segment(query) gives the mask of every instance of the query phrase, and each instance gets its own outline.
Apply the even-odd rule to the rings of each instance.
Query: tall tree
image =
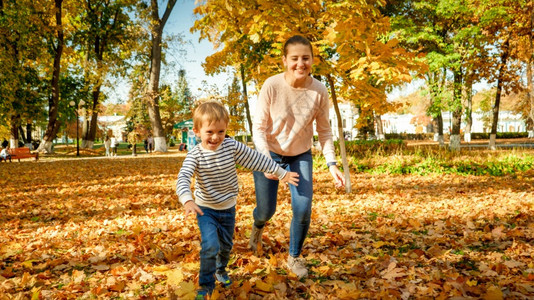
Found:
[[[367,101],[366,105],[371,106],[377,103],[386,103],[386,89],[397,83],[411,79],[407,65],[412,55],[396,46],[395,40],[389,40],[381,36],[387,32],[388,20],[382,17],[375,6],[383,5],[383,1],[367,1],[355,3],[351,1],[326,2],[315,0],[309,0],[297,2],[263,1],[214,1],[203,1],[205,12],[214,7],[208,5],[218,3],[225,15],[230,14],[233,18],[225,18],[216,34],[219,38],[212,41],[223,44],[229,53],[232,48],[242,50],[243,56],[233,56],[235,62],[251,56],[258,59],[251,59],[250,74],[258,86],[270,75],[281,71],[280,58],[283,52],[283,43],[288,37],[297,33],[307,37],[313,43],[316,66],[314,73],[324,78],[331,77],[330,89],[333,99],[344,88],[342,95],[356,99],[357,95],[363,95]],[[209,16],[201,20],[206,33],[219,28],[212,24],[217,24],[218,19]],[[342,157],[346,171],[346,157]],[[218,53],[223,57],[224,50]],[[344,145],[342,136],[340,145]]]
[[[102,88],[106,83],[108,76],[116,75],[123,71],[129,57],[127,57],[130,49],[137,40],[137,32],[131,29],[133,25],[130,13],[135,1],[129,0],[114,0],[110,1],[92,0],[84,0],[83,5],[79,6],[72,16],[72,21],[77,31],[72,42],[74,47],[77,51],[79,63],[83,67],[87,90],[91,96],[86,101],[86,113],[82,137],[82,147],[92,149],[97,131],[97,122],[100,106],[105,97],[102,92]]]
[[[484,70],[484,75],[488,82],[496,82],[496,90],[495,99],[493,107],[493,119],[489,145],[490,149],[495,150],[496,136],[498,127],[499,111],[500,102],[502,94],[509,94],[513,92],[518,92],[524,87],[521,82],[520,73],[520,41],[525,37],[531,37],[532,33],[523,28],[528,28],[529,20],[523,13],[531,0],[500,0],[496,1],[484,0],[473,0],[479,9],[476,16],[479,22],[479,26],[483,29],[488,41],[488,45],[492,48],[493,57],[489,60],[492,64],[492,68]]]
[[[0,59],[2,63],[0,67],[0,120],[4,124],[9,124],[11,134],[11,146],[17,148],[20,130],[25,125],[29,131],[21,136],[27,141],[31,137],[31,127],[35,120],[40,119],[43,111],[45,95],[43,79],[40,75],[48,62],[49,54],[43,36],[51,30],[48,17],[53,13],[53,8],[46,3],[38,1],[20,1],[16,2],[10,1],[0,1]]]
[[[63,0],[54,0],[55,22],[56,22],[54,40],[49,41],[54,55],[52,77],[50,86],[52,92],[49,101],[48,125],[42,140],[37,151],[51,153],[52,151],[52,144],[58,132],[60,125],[57,119],[58,115],[60,92],[60,86],[59,86],[61,67],[61,58],[63,53],[64,43],[64,32],[62,20],[62,6]]]
[[[159,100],[160,96],[159,91],[159,86],[161,66],[162,56],[162,42],[163,30],[177,0],[170,0],[168,1],[162,17],[160,18],[159,13],[158,0],[151,0],[150,5],[151,34],[150,77],[147,95],[148,110],[153,132],[155,147],[155,151],[167,152],[167,147],[165,133],[162,124],[160,113]]]
[[[223,101],[228,108],[230,117],[230,122],[228,127],[228,131],[230,135],[234,136],[245,131],[245,126],[244,126],[246,119],[244,118],[245,112],[245,107],[240,86],[238,77],[234,75],[234,77],[231,85],[228,86],[228,91],[226,97],[224,97]]]
[[[252,130],[252,119],[249,104],[247,87],[250,81],[256,81],[253,72],[271,49],[271,39],[261,39],[259,34],[254,31],[254,24],[259,21],[258,12],[264,9],[263,5],[269,6],[273,4],[256,1],[236,0],[229,2],[225,0],[212,0],[208,1],[201,1],[194,11],[200,18],[190,30],[200,32],[200,38],[209,40],[218,51],[205,59],[203,66],[207,74],[216,74],[225,71],[227,67],[231,67],[240,75],[243,100],[248,128]],[[266,24],[262,20],[261,24]]]

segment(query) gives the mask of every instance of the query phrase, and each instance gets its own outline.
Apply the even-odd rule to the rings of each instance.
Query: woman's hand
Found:
[[[337,188],[341,188],[345,186],[345,179],[344,175],[339,169],[336,165],[333,165],[329,167],[329,170],[334,180],[335,187]]]
[[[191,213],[196,214],[203,215],[203,213],[199,206],[192,200],[188,200],[184,205],[185,214],[186,216]]]

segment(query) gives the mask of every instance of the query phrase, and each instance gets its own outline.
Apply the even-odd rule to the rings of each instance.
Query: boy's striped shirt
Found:
[[[264,155],[250,148],[245,145],[230,138],[225,139],[216,151],[205,150],[200,144],[194,147],[187,155],[180,170],[176,186],[176,192],[181,203],[184,204],[188,201],[193,200],[197,205],[221,210],[233,207],[236,203],[236,199],[238,192],[238,184],[236,168],[236,163],[251,170],[274,174],[280,178],[286,177],[287,171],[279,167],[276,162]],[[196,178],[194,197],[191,188],[191,180],[194,175]]]

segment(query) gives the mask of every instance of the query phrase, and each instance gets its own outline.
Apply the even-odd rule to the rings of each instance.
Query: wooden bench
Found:
[[[27,147],[21,147],[19,148],[10,148],[9,150],[10,156],[11,154],[12,159],[18,159],[19,163],[20,161],[20,159],[29,158],[35,157],[35,160],[38,160],[39,153],[38,152],[34,153],[31,153],[29,148]]]

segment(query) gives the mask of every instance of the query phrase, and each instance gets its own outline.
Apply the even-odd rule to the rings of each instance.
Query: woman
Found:
[[[283,62],[286,72],[270,77],[266,80],[260,92],[253,126],[255,146],[257,150],[271,157],[285,169],[299,174],[300,178],[299,186],[290,186],[293,216],[291,220],[289,254],[287,267],[300,278],[307,276],[306,260],[300,257],[304,241],[310,225],[311,207],[313,192],[312,175],[313,169],[311,152],[313,133],[313,123],[316,122],[316,129],[321,147],[336,187],[340,188],[345,185],[344,176],[338,168],[329,120],[329,101],[327,89],[321,82],[310,76],[313,62],[313,52],[311,43],[304,37],[297,35],[287,40],[284,46]],[[279,182],[273,174],[254,172],[256,196],[256,207],[253,213],[254,221],[249,246],[254,252],[258,249],[265,223],[275,214]]]

